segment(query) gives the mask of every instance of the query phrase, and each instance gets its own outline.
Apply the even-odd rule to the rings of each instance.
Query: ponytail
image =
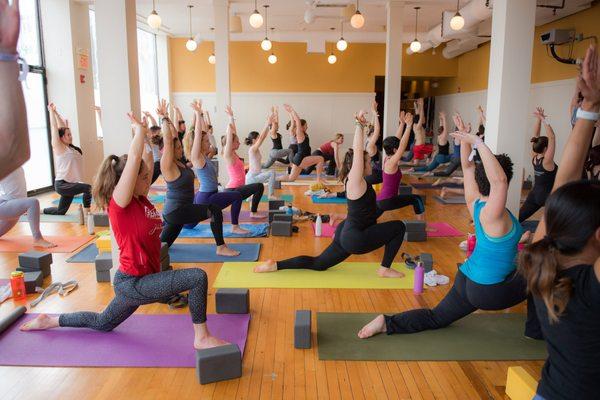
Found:
[[[114,189],[118,182],[125,167],[127,160],[127,154],[120,157],[114,155],[110,155],[103,161],[97,174],[96,174],[92,188],[92,196],[98,208],[104,210],[107,208],[113,193]]]
[[[253,143],[260,135],[259,133],[255,131],[251,131],[248,135],[244,140],[244,141],[247,146],[251,146]]]
[[[195,135],[195,131],[194,127],[190,127],[183,137],[182,143],[185,157],[187,160],[191,160],[191,153],[194,139]]]
[[[340,182],[344,183],[347,178],[352,167],[353,161],[353,155],[354,151],[351,147],[345,154],[342,164],[338,173],[338,178]]]

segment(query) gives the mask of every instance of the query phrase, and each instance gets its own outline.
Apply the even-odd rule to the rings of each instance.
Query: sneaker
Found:
[[[459,248],[464,251],[466,251],[468,247],[467,242],[467,240],[462,241],[459,245]]]
[[[436,272],[432,270],[433,271],[428,272],[424,274],[424,283],[428,286],[432,287],[437,286],[438,282],[437,284]]]

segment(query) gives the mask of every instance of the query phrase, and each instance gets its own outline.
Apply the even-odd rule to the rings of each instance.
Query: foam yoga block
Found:
[[[24,272],[42,271],[44,277],[51,275],[52,254],[50,253],[34,251],[29,251],[18,256],[19,266],[16,270]]]
[[[229,344],[227,345],[196,351],[196,374],[200,384],[206,384],[231,379],[239,378],[242,374],[241,353],[236,344]]]
[[[97,227],[108,227],[109,225],[109,221],[108,214],[102,213],[98,213],[100,214],[93,214],[94,225]]]
[[[292,236],[292,223],[288,221],[273,221],[271,224],[271,235],[274,236]]]
[[[222,288],[217,290],[215,298],[216,308],[216,312],[220,314],[245,314],[249,313],[249,290],[245,288]]]
[[[285,211],[275,210],[269,210],[268,221],[270,223],[273,221],[276,215],[285,215]]]
[[[400,185],[398,190],[398,194],[401,195],[407,195],[412,194],[412,186],[406,185]]]
[[[111,252],[111,242],[110,235],[105,235],[107,236],[102,236],[98,238],[95,242],[98,249],[99,253],[106,252]]]
[[[274,214],[273,217],[273,221],[283,221],[290,222],[290,224],[293,220],[293,216],[288,214]]]
[[[25,314],[26,310],[25,306],[20,306],[11,312],[5,317],[1,319],[0,320],[0,334],[1,334],[11,326],[17,320],[23,315]]]
[[[419,258],[423,263],[425,273],[426,272],[430,272],[433,268],[433,258],[431,253],[421,253]]]
[[[294,347],[298,349],[306,349],[311,348],[311,310],[297,310],[296,313],[294,327]]]
[[[406,231],[404,237],[405,241],[412,242],[422,242],[427,240],[427,234],[425,231],[419,232],[421,231]]]
[[[282,200],[271,200],[268,202],[269,206],[269,210],[279,210],[279,208],[285,205],[285,202]]]
[[[111,269],[113,265],[112,260],[112,253],[108,253],[104,252],[106,253],[101,253],[95,257],[95,265],[96,271],[108,271]]]
[[[35,271],[33,272],[25,272],[24,277],[26,292],[27,294],[31,294],[36,293],[36,287],[43,288],[43,275],[42,271]]]
[[[513,366],[508,368],[506,388],[506,395],[512,400],[530,400],[535,396],[537,388],[538,382],[521,367]]]
[[[405,220],[404,223],[406,228],[406,232],[421,232],[421,231],[425,232],[426,228],[426,223],[425,221],[417,220]]]

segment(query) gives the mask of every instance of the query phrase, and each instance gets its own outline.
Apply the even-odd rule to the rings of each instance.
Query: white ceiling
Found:
[[[317,17],[311,25],[304,22],[304,13],[307,8],[306,0],[258,0],[259,11],[264,15],[263,4],[269,4],[268,15],[268,26],[276,29],[268,35],[276,41],[338,40],[344,5],[355,4],[355,0],[315,0],[322,5],[337,5],[342,7],[317,7],[315,13]],[[210,28],[214,26],[213,11],[213,0],[155,0],[157,10],[163,21],[163,30],[173,36],[189,37],[188,3],[194,5],[192,13],[192,31],[194,36],[200,39],[212,39],[212,34]],[[344,24],[344,37],[353,42],[385,42],[386,0],[360,0],[359,8],[365,18],[365,26],[359,30],[353,29],[347,20]],[[414,38],[415,26],[415,12],[413,7],[417,5],[421,7],[419,14],[418,32],[423,33],[440,23],[442,11],[456,9],[456,0],[408,0],[403,2],[405,6],[404,29],[403,42],[409,42]],[[261,40],[265,34],[265,25],[257,30],[249,25],[248,18],[254,9],[254,0],[230,0],[230,13],[241,17],[243,33],[231,34],[231,40]],[[583,4],[589,6],[590,1],[580,0],[566,0],[565,10],[558,10],[555,17],[550,9],[538,8],[536,19],[537,26],[581,10]],[[137,0],[137,14],[142,22],[152,10],[152,0]],[[537,0],[541,4],[560,4],[562,0]],[[461,8],[471,0],[460,0]],[[332,26],[336,31],[331,31]]]

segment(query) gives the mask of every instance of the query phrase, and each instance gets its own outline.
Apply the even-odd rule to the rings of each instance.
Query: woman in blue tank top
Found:
[[[527,299],[526,284],[523,278],[516,274],[516,264],[517,248],[522,230],[517,220],[506,208],[506,202],[509,182],[512,177],[512,162],[507,155],[494,155],[481,139],[466,129],[460,115],[454,117],[458,131],[450,134],[461,142],[461,161],[464,177],[465,197],[469,211],[475,222],[475,230],[477,241],[476,248],[471,256],[456,273],[454,285],[441,302],[434,309],[415,309],[391,316],[380,315],[358,332],[358,336],[364,339],[380,333],[413,333],[431,329],[443,328],[477,310],[502,310],[511,307]],[[541,337],[539,323],[536,317],[533,302],[528,302],[528,318],[525,336],[537,338]],[[481,159],[480,164],[469,160],[472,148],[476,148]]]

